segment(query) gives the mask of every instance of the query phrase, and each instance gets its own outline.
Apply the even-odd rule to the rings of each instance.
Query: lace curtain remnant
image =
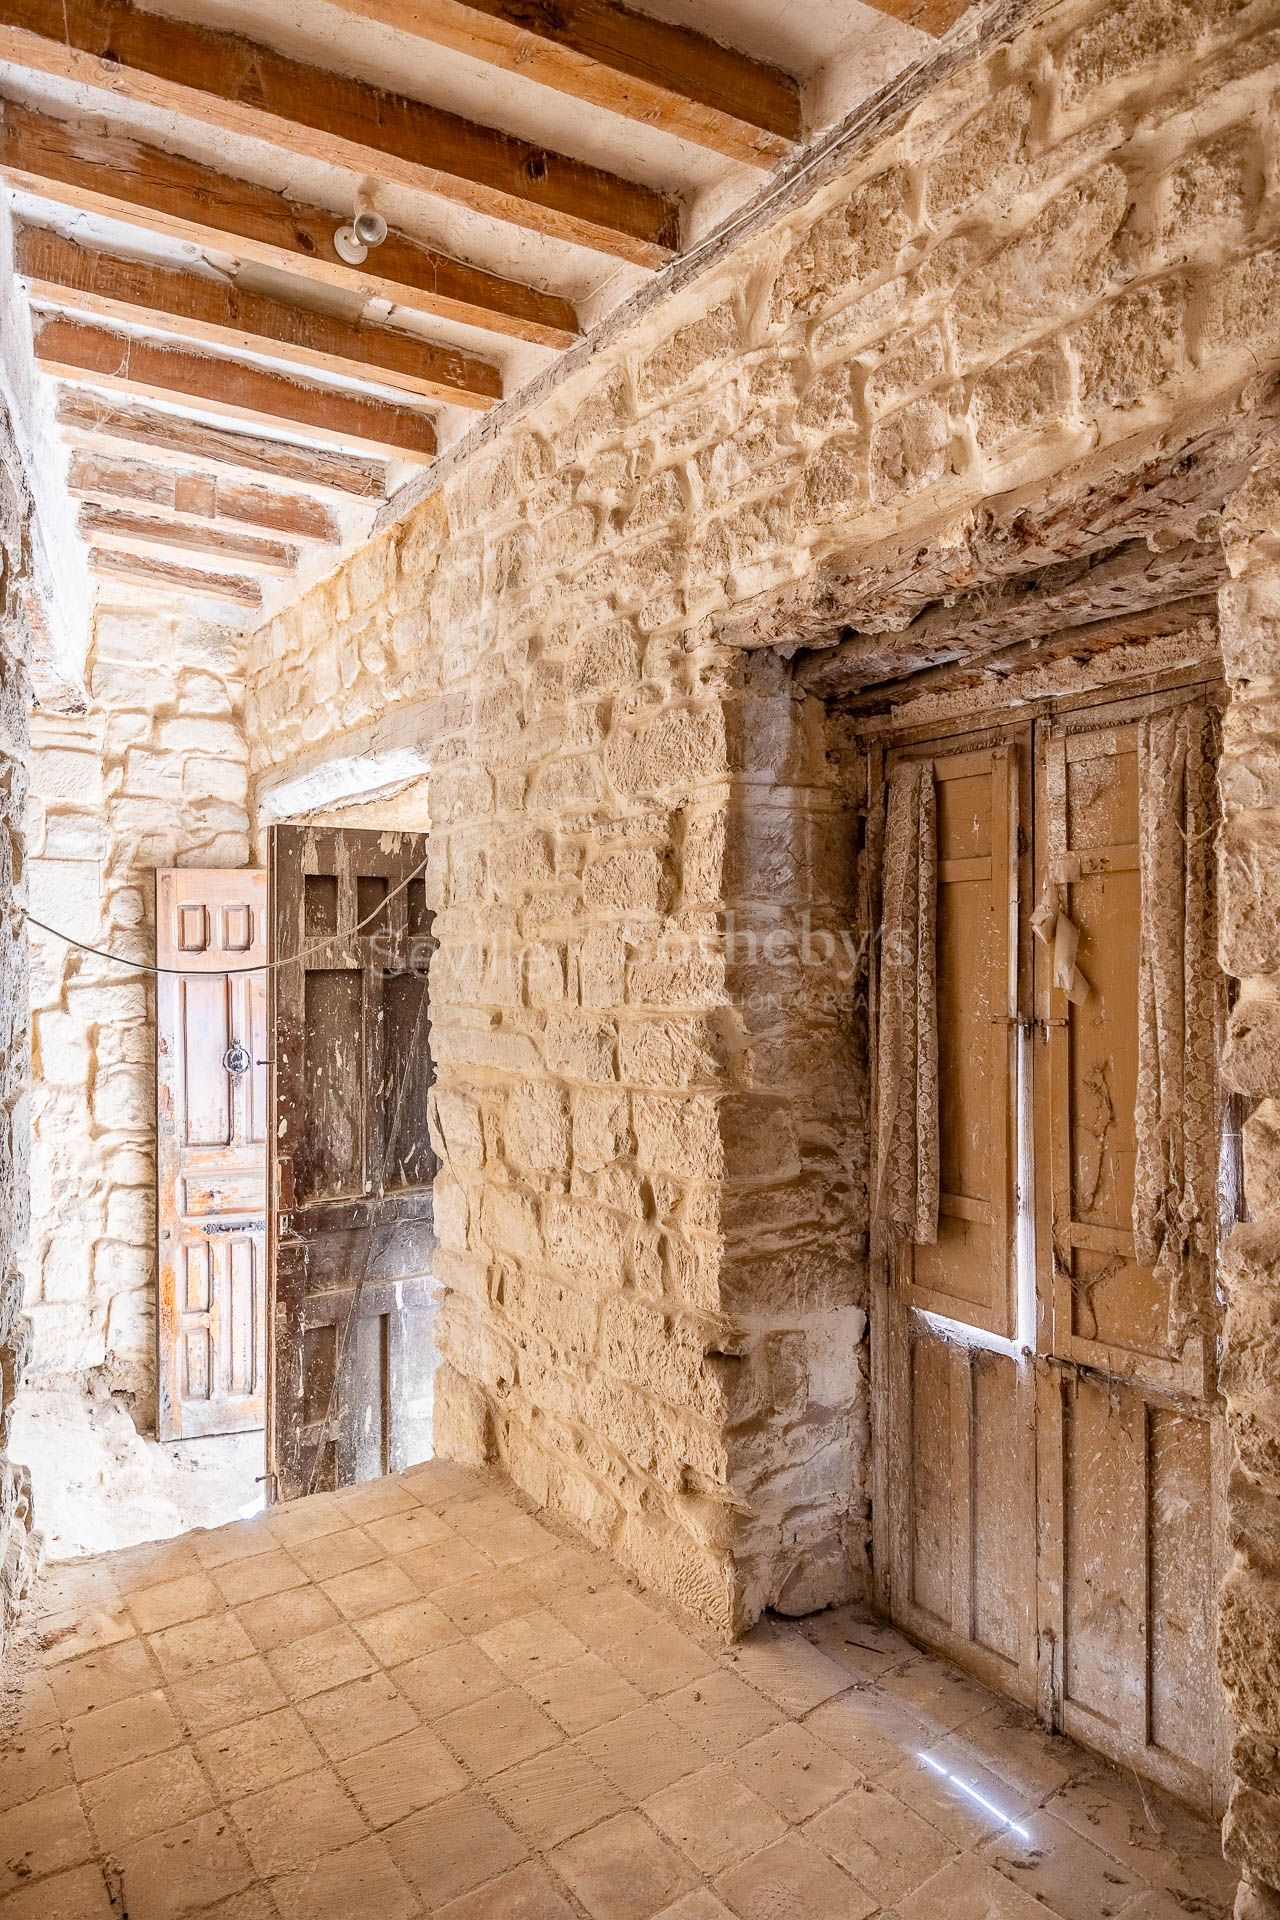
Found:
[[[1169,1285],[1168,1335],[1171,1351],[1179,1353],[1191,1331],[1205,1327],[1209,1316],[1216,1192],[1215,1048],[1220,987],[1215,948],[1214,866],[1216,714],[1204,704],[1146,718],[1140,725],[1138,754],[1139,854],[1141,895],[1135,1172],[1133,1219],[1136,1257]]]
[[[937,834],[934,770],[930,761],[900,762],[889,775],[885,844],[878,1043],[879,1085],[874,1196],[877,1219],[885,1231],[927,1245],[937,1241],[939,1202],[938,1050],[936,991]]]

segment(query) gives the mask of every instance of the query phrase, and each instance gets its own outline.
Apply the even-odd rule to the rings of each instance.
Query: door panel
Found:
[[[1135,1258],[1133,1227],[1140,928],[1138,745],[1143,716],[1206,694],[1198,687],[1152,699],[1067,711],[1044,721],[903,749],[935,765],[939,827],[937,982],[942,1222],[936,1247],[878,1247],[876,1361],[882,1422],[878,1590],[901,1625],[1079,1739],[1203,1809],[1220,1809],[1227,1743],[1214,1651],[1215,1599],[1223,1570],[1225,1438],[1212,1396],[1213,1335],[1170,1351],[1168,1286]],[[1077,998],[1055,978],[1052,946],[1032,937],[1036,903],[1053,908],[1079,932]]]
[[[277,826],[271,840],[271,927],[276,966],[271,1000],[275,1077],[271,1180],[272,1344],[269,1422],[274,1498],[364,1481],[412,1464],[430,1453],[434,1236],[431,1186],[437,1166],[427,1130],[427,1095],[433,1079],[427,978],[433,943],[422,876],[427,844],[424,835]]]
[[[266,974],[230,970],[264,966],[267,948],[266,877],[264,870],[173,869],[156,873],[157,965],[182,970],[157,977],[158,1435],[167,1440],[259,1428],[264,1422],[266,1330],[265,1213],[266,1153]]]

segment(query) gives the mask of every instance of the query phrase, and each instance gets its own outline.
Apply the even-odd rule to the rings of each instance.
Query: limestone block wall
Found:
[[[180,615],[103,608],[95,620],[83,714],[37,715],[33,723],[28,821],[32,907],[41,919],[85,942],[142,961],[154,961],[154,870],[171,865],[241,866],[249,863],[242,673],[237,641]],[[150,978],[99,959],[35,929],[32,940],[33,1049],[31,1231],[26,1261],[28,1311],[34,1328],[31,1380],[90,1383],[128,1397],[140,1426],[153,1424],[155,1392],[155,1078],[154,992]]]
[[[19,1260],[27,1227],[29,1137],[26,1099],[29,1050],[27,934],[22,911],[28,893],[23,821],[26,786],[29,642],[19,592],[28,576],[30,508],[5,423],[0,417],[0,1665],[4,1657],[13,1621],[35,1573],[39,1552],[27,1468],[8,1457],[13,1404],[28,1353],[30,1328],[22,1313],[22,1281]]]
[[[759,1006],[757,970],[728,937],[730,917],[839,915],[841,799],[809,714],[749,653],[906,618],[903,610],[1025,566],[1088,517],[1095,540],[1132,491],[1123,475],[1260,389],[1280,363],[1274,116],[1280,73],[1275,0],[1068,0],[1037,10],[894,111],[683,289],[651,309],[438,483],[438,491],[258,636],[245,709],[256,771],[314,754],[386,709],[413,701],[431,738],[437,1025],[442,1319],[441,1440],[449,1450],[497,1455],[524,1486],[605,1540],[647,1578],[724,1623],[857,1590],[865,1530],[860,1262],[865,1231],[857,1024],[821,964]]]
[[[1221,1601],[1221,1668],[1236,1720],[1235,1784],[1225,1829],[1227,1852],[1245,1876],[1238,1911],[1241,1920],[1274,1920],[1280,1913],[1280,1290],[1280,758],[1280,701],[1280,450],[1231,501],[1224,526],[1231,577],[1221,595],[1222,654],[1233,697],[1225,722],[1220,782],[1224,813],[1220,858],[1222,895],[1221,960],[1238,984],[1224,1065],[1228,1080],[1252,1107],[1243,1138],[1247,1221],[1234,1229],[1221,1266],[1227,1313],[1221,1385],[1235,1451],[1227,1498],[1234,1560]]]

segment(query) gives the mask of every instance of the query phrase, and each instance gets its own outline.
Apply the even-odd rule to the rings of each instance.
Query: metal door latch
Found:
[[[226,1072],[235,1079],[247,1073],[253,1064],[251,1055],[241,1042],[235,1040],[224,1054],[222,1063]]]

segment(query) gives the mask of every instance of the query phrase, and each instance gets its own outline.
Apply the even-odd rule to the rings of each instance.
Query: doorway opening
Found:
[[[1217,684],[1204,680],[1140,697],[1045,705],[1037,715],[899,734],[869,748],[871,791],[882,796],[875,1066],[878,1121],[874,1381],[879,1457],[876,1575],[881,1607],[906,1630],[1077,1739],[1200,1808],[1223,1809],[1228,1768],[1227,1720],[1215,1661],[1216,1605],[1225,1565],[1226,1436],[1216,1391],[1215,1245],[1233,1216],[1229,1129],[1215,1074],[1226,998],[1216,962],[1213,886]]]
[[[270,826],[261,867],[171,867],[155,872],[155,960],[115,970],[149,998],[153,1039],[155,1146],[132,1177],[147,1188],[154,1311],[154,1415],[100,1378],[47,1379],[23,1390],[16,1415],[51,1561],[121,1548],[252,1515],[268,1502],[376,1477],[429,1458],[435,1360],[432,1185],[436,1165],[426,1113],[432,1072],[428,976],[434,944],[425,886],[427,835],[419,830],[307,823]],[[96,1119],[89,1101],[78,1120],[92,1132]]]

